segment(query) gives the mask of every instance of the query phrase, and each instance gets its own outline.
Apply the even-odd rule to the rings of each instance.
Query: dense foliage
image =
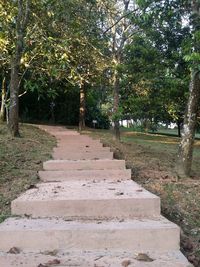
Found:
[[[123,57],[117,64],[113,62],[113,34],[112,27],[115,27],[117,38],[123,33],[120,18],[122,14],[122,2],[120,9],[112,1],[107,5],[100,1],[88,1],[84,0],[68,1],[66,6],[66,1],[32,1],[31,10],[31,20],[28,25],[27,33],[25,37],[25,46],[21,64],[21,71],[22,81],[19,93],[28,92],[20,98],[20,118],[28,120],[47,120],[52,119],[52,112],[55,112],[55,121],[66,123],[78,123],[78,88],[82,82],[86,82],[86,86],[92,91],[100,91],[103,87],[107,87],[107,97],[102,98],[100,93],[96,94],[98,101],[89,101],[91,105],[87,110],[101,109],[100,103],[108,101],[112,95],[112,64],[116,65],[120,79],[120,101],[119,118],[146,119],[156,122],[160,121],[169,123],[182,121],[186,102],[189,78],[189,67],[185,59],[190,48],[190,30],[187,23],[182,24],[183,18],[187,15],[180,1],[138,1],[141,8],[138,12],[138,8],[131,12],[127,11],[126,23],[129,27],[130,36],[126,37],[127,41],[123,45]],[[17,6],[11,1],[3,1],[1,5],[0,24],[1,29],[0,42],[1,68],[0,72],[1,82],[6,75],[7,90],[9,89],[10,63],[14,45],[14,33],[16,10]],[[130,0],[129,9],[134,10]],[[120,44],[115,44],[118,50]],[[87,118],[92,116],[87,113]],[[141,29],[135,33],[135,29]],[[102,80],[102,72],[105,77]]]
[[[151,129],[155,130],[158,123],[176,123],[178,127],[180,136],[186,110],[188,95],[191,100],[192,89],[188,90],[190,84],[198,74],[200,57],[199,49],[200,27],[199,1],[195,0],[153,0],[121,0],[115,1],[89,0],[55,0],[32,1],[28,0],[6,1],[2,0],[0,4],[0,55],[1,111],[0,118],[5,120],[5,108],[10,125],[10,129],[14,136],[18,133],[18,107],[13,108],[17,103],[19,94],[19,113],[21,121],[48,121],[56,123],[73,124],[86,125],[93,126],[93,120],[97,120],[97,127],[108,128],[112,119],[114,125],[116,137],[120,139],[119,128],[119,121],[125,119],[143,124],[143,129]],[[193,112],[197,114],[197,102]],[[198,94],[195,96],[198,103]],[[190,138],[195,138],[193,133]],[[197,122],[195,118],[193,125]],[[15,124],[11,123],[15,119]]]

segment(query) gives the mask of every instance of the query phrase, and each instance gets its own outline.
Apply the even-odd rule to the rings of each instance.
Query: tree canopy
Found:
[[[200,56],[199,51],[200,27],[199,0],[153,0],[121,0],[113,1],[91,0],[52,0],[32,1],[26,0],[6,1],[2,0],[0,4],[0,50],[1,120],[5,119],[6,113],[11,133],[17,136],[19,119],[23,121],[50,121],[56,123],[79,125],[81,130],[86,125],[91,126],[94,119],[98,121],[97,127],[109,128],[113,121],[116,136],[119,140],[119,120],[127,119],[144,123],[144,128],[150,128],[160,123],[176,123],[180,134],[183,123],[185,131],[190,120],[188,99],[192,100],[193,91],[195,91],[196,99],[193,112],[195,118],[190,139],[193,141],[198,112],[199,94],[199,66]],[[192,84],[195,84],[197,91],[192,90]]]

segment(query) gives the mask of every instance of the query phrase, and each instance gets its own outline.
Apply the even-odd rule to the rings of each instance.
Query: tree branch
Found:
[[[30,9],[29,11],[30,5],[30,0],[26,0],[26,6],[24,15],[24,19],[22,25],[23,31],[25,29],[28,23],[29,17],[29,13]]]
[[[28,69],[28,68],[27,66],[21,77],[18,84],[18,88],[19,88],[23,78],[24,78],[25,75]],[[30,64],[38,54],[35,54],[30,60],[28,63],[29,66]]]
[[[120,22],[120,21],[134,12],[138,10],[138,9],[139,8],[135,9],[121,16],[116,22],[103,32],[104,35],[109,31]]]

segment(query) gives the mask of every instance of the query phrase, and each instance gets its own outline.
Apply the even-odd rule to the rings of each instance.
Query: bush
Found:
[[[110,127],[110,121],[107,115],[103,113],[102,112],[100,109],[92,107],[88,107],[86,111],[86,125],[93,128],[94,127],[93,120],[95,120],[97,121],[97,125],[96,123],[95,128],[102,129],[109,129]]]

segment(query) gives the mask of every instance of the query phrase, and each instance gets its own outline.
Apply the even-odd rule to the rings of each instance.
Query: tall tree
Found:
[[[107,21],[108,29],[104,32],[109,34],[110,42],[110,48],[112,64],[112,76],[113,100],[113,111],[114,133],[114,137],[118,140],[120,140],[120,125],[119,121],[120,117],[120,110],[119,106],[120,100],[120,74],[118,69],[123,62],[123,55],[124,49],[130,37],[137,28],[138,27],[131,23],[130,17],[136,10],[135,1],[131,2],[130,0],[120,0],[118,1],[111,1],[112,3],[107,12]]]
[[[161,1],[137,0],[147,13],[147,20],[148,22],[148,13],[153,20],[153,25],[151,28],[157,28],[157,40],[156,45],[160,43],[164,47],[163,51],[168,53],[168,45],[163,45],[162,40],[163,36],[167,36],[167,42],[171,40],[172,36],[174,40],[179,39],[180,35],[186,28],[189,34],[186,34],[185,40],[183,41],[181,46],[177,45],[177,42],[174,42],[175,45],[170,52],[177,50],[177,54],[182,57],[181,61],[188,61],[190,64],[190,81],[188,102],[184,118],[184,124],[181,143],[179,149],[177,167],[177,171],[180,177],[189,176],[191,172],[193,148],[197,118],[197,114],[200,96],[199,66],[200,60],[200,48],[199,44],[200,38],[200,4],[198,0],[188,1],[190,0],[167,0]],[[167,27],[165,18],[171,18],[168,24],[178,30],[175,37],[172,30],[171,34],[165,35]],[[179,66],[173,58],[171,62],[175,65],[174,72],[176,75],[177,66]],[[170,57],[170,54],[166,53],[167,57]],[[187,24],[187,28],[183,26]]]
[[[1,1],[0,4],[0,65],[1,93],[1,103],[0,114],[1,120],[5,121],[5,110],[6,108],[7,118],[8,116],[8,107],[7,103],[8,91],[8,84],[10,72],[10,60],[13,49],[13,44],[12,46],[13,40],[12,27],[15,13],[15,9],[13,7],[12,3],[9,1]]]
[[[10,91],[10,98],[9,119],[9,128],[12,135],[16,137],[19,136],[19,97],[18,99],[19,94],[19,90],[20,78],[19,74],[20,70],[20,65],[24,47],[24,38],[26,33],[28,22],[29,16],[30,0],[22,1],[24,0],[18,0],[16,24],[16,39],[14,52],[12,56],[11,63],[11,70]]]
[[[189,89],[189,95],[188,102],[185,115],[182,137],[179,150],[177,167],[178,173],[180,177],[188,177],[191,173],[194,140],[195,138],[195,134],[197,119],[197,113],[199,108],[200,92],[200,72],[199,68],[200,64],[200,2],[197,0],[192,0],[190,5],[191,9],[190,22],[192,28],[192,32],[191,49],[192,53],[185,58],[192,62],[191,67],[191,79]]]

